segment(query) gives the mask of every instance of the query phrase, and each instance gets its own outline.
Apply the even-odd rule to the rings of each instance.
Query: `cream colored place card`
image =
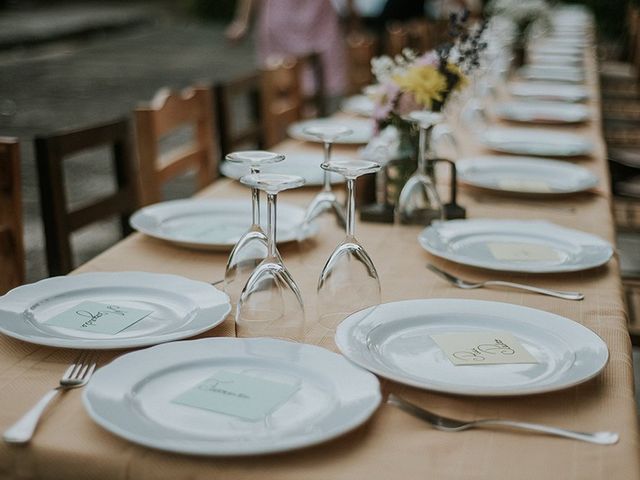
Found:
[[[502,189],[517,192],[547,193],[548,193],[553,191],[547,182],[540,180],[530,180],[511,178],[498,179],[498,186]]]
[[[47,321],[45,325],[50,325],[62,327],[88,332],[114,335],[122,331],[153,313],[153,310],[145,310],[125,307],[114,304],[106,304],[90,301],[85,301],[55,316]]]
[[[513,364],[539,363],[514,336],[507,332],[475,331],[477,332],[467,332],[430,335],[430,336],[455,366],[468,365]]]
[[[241,418],[250,421],[260,421],[286,402],[300,387],[300,382],[292,384],[258,378],[253,376],[228,371],[220,370],[213,376],[196,385],[173,399],[172,402]]]
[[[521,243],[501,242],[491,242],[486,245],[494,258],[501,261],[557,261],[562,259],[559,253],[552,248],[545,245]]]

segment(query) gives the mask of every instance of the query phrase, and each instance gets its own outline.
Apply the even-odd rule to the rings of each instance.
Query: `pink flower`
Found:
[[[396,99],[399,92],[399,87],[393,82],[388,82],[381,85],[378,97],[376,99],[376,103],[374,108],[373,117],[375,120],[380,121],[385,120],[393,110]]]
[[[439,57],[437,53],[433,50],[428,52],[427,52],[421,56],[416,59],[415,65],[424,66],[428,66],[439,67]]]
[[[407,116],[410,112],[418,110],[423,110],[424,106],[419,104],[416,100],[413,94],[409,92],[403,92],[400,96],[398,100],[397,107],[397,113],[401,116]]]

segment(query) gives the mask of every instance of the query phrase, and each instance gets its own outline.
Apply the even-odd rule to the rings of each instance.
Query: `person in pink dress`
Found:
[[[237,41],[245,37],[249,29],[253,12],[257,9],[257,31],[256,46],[259,60],[263,65],[270,56],[292,55],[297,56],[315,52],[321,54],[326,93],[334,99],[339,97],[345,93],[347,79],[344,37],[338,14],[330,0],[238,0],[235,17],[226,30],[227,39]],[[310,72],[306,72],[303,87],[306,93],[312,93],[315,89]]]

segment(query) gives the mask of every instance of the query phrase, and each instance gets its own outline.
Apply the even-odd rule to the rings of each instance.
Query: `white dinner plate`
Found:
[[[509,93],[513,96],[543,100],[573,102],[579,102],[589,98],[589,93],[585,87],[576,85],[561,84],[549,82],[513,82],[509,84]]]
[[[543,311],[508,303],[455,299],[423,299],[387,303],[355,313],[342,322],[337,328],[336,343],[342,353],[353,362],[385,378],[415,387],[452,394],[483,396],[507,396],[532,394],[560,390],[585,382],[600,373],[608,361],[608,349],[602,339],[592,331],[567,318]],[[508,332],[539,362],[534,364],[469,365],[453,365],[430,335],[470,332]]]
[[[273,164],[266,165],[260,168],[262,173],[275,173],[302,176],[305,180],[305,186],[319,186],[323,184],[324,178],[324,171],[320,166],[324,158],[322,152],[316,151],[311,151],[307,152],[295,152],[287,154],[284,161]],[[230,178],[239,179],[243,176],[250,173],[250,167],[237,163],[225,161],[221,165],[220,170],[222,174]],[[344,177],[338,174],[331,172],[331,184],[344,182]],[[331,158],[340,159],[341,155],[335,155]]]
[[[531,128],[492,127],[484,131],[480,140],[488,147],[497,151],[522,155],[571,157],[591,154],[594,148],[593,143],[583,136],[565,132]]]
[[[305,447],[332,439],[361,425],[373,414],[381,400],[379,382],[375,376],[349,363],[344,357],[319,347],[273,339],[208,338],[186,342],[175,342],[123,355],[97,371],[84,391],[83,402],[91,418],[107,430],[132,442],[156,449],[194,455],[253,455],[286,451]],[[222,371],[299,386],[292,397],[261,421],[250,421],[216,412],[173,403],[174,397]]]
[[[529,52],[536,54],[551,55],[570,55],[578,57],[584,57],[584,47],[577,45],[562,45],[544,44],[542,45],[535,45],[529,48]]]
[[[583,62],[582,56],[566,55],[552,55],[536,53],[528,54],[528,63],[534,66],[564,65],[577,66],[581,66]]]
[[[518,69],[518,73],[522,78],[530,80],[555,81],[578,83],[582,83],[585,78],[584,72],[581,68],[559,65],[527,65]]]
[[[564,194],[580,192],[593,188],[598,185],[598,178],[588,170],[568,162],[537,158],[510,156],[482,156],[457,160],[456,165],[459,180],[469,185],[481,188],[510,193],[545,195]]]
[[[374,134],[374,123],[371,119],[355,118],[346,118],[332,119],[324,118],[322,119],[312,119],[294,123],[288,129],[288,135],[293,138],[298,140],[309,141],[317,143],[321,141],[315,136],[305,133],[304,129],[318,125],[324,125],[328,124],[345,126],[352,130],[352,134],[337,138],[334,143],[339,144],[365,144],[369,142]]]
[[[14,289],[0,298],[0,332],[26,342],[55,347],[83,349],[115,349],[141,347],[191,337],[215,327],[225,319],[231,310],[228,296],[211,285],[174,275],[139,272],[96,272],[50,278]],[[103,334],[50,325],[46,321],[86,301],[154,311],[152,313],[115,335]]]
[[[372,117],[375,108],[375,104],[372,99],[365,95],[355,95],[345,99],[341,105],[341,109],[343,112],[366,117]]]
[[[225,251],[231,250],[235,244],[248,229],[251,223],[251,200],[209,199],[185,199],[163,202],[145,207],[135,212],[130,219],[131,226],[136,230],[149,236],[182,246],[196,249]],[[317,233],[318,228],[316,224],[302,230],[302,238],[299,238],[300,230],[304,217],[304,209],[293,205],[279,202],[277,212],[277,243],[285,243],[311,237]],[[266,230],[266,209],[265,202],[261,202],[261,220]]]
[[[581,231],[565,228],[546,221],[534,221],[491,219],[467,219],[442,222],[435,222],[420,233],[419,240],[421,246],[431,254],[460,264],[493,270],[526,273],[551,273],[581,271],[605,264],[613,255],[613,248],[608,242],[596,236]]]
[[[528,123],[562,124],[569,123],[577,123],[587,121],[590,117],[590,111],[586,106],[579,104],[568,104],[560,102],[538,101],[512,101],[500,103],[496,105],[495,110],[497,116],[503,119],[512,121]]]

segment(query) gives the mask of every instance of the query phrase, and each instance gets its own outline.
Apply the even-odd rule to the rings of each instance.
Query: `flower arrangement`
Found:
[[[377,81],[377,85],[367,88],[366,93],[373,99],[375,106],[373,116],[377,123],[379,130],[391,124],[398,127],[405,123],[404,119],[411,111],[420,110],[441,111],[452,94],[464,88],[468,83],[467,76],[478,64],[479,52],[487,46],[481,39],[485,26],[483,22],[471,28],[465,27],[469,15],[465,12],[459,14],[452,14],[450,34],[454,39],[452,43],[441,46],[434,50],[419,55],[410,49],[405,49],[401,54],[394,57],[383,56],[372,59],[372,71]]]

